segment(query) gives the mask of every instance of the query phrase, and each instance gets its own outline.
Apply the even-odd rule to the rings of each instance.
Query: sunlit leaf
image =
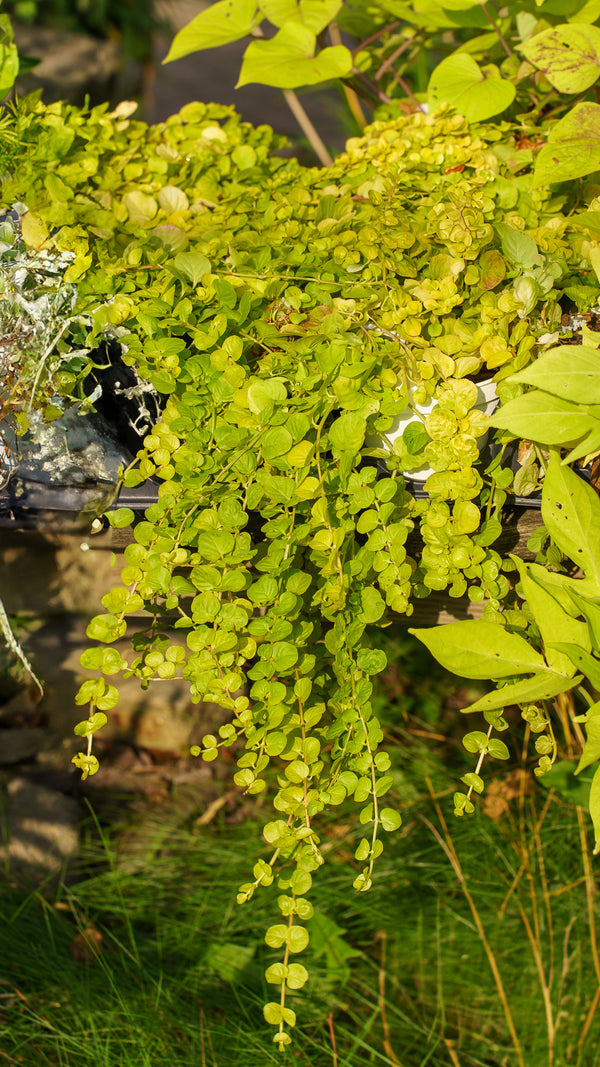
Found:
[[[257,0],[218,0],[218,2],[206,7],[176,34],[164,62],[168,63],[194,52],[230,43],[248,35],[257,23]]]
[[[518,635],[509,633],[502,626],[482,620],[468,620],[426,629],[413,629],[409,631],[422,641],[442,666],[454,673],[473,679],[500,678],[521,674],[548,670],[543,657],[523,638]]]
[[[337,78],[343,78],[350,74],[353,64],[351,52],[344,46],[338,45],[326,48],[316,54],[316,37],[313,31],[300,23],[286,23],[272,39],[251,42],[245,52],[237,87],[252,83],[258,83],[285,89],[292,89],[305,85],[311,85]]]
[[[547,142],[536,155],[533,185],[537,186],[569,180],[589,174],[600,168],[600,105],[589,102],[577,103],[571,111],[551,127]]]
[[[528,39],[520,49],[528,60],[541,70],[552,86],[560,92],[571,93],[582,92],[594,84],[600,74],[600,29],[594,26],[560,25],[548,29]]]
[[[463,53],[456,53],[441,61],[433,71],[428,88],[428,102],[432,111],[442,103],[450,104],[471,122],[481,121],[504,111],[512,102],[516,93],[515,85],[501,78],[497,67],[491,65],[482,69],[471,56]]]

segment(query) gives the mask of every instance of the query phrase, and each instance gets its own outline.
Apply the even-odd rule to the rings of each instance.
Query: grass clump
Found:
[[[28,893],[7,884],[0,891],[3,937],[0,949],[0,1055],[13,1064],[89,1067],[262,1067],[283,1063],[300,1067],[355,1067],[366,1063],[386,1067],[595,1067],[600,1064],[600,1023],[595,1012],[600,992],[600,970],[596,941],[596,907],[583,812],[531,784],[519,768],[494,791],[474,820],[446,823],[444,813],[452,785],[440,761],[420,759],[418,735],[398,749],[394,788],[408,808],[402,837],[387,851],[369,899],[348,893],[346,867],[356,843],[350,818],[338,818],[330,849],[331,863],[315,898],[315,916],[310,922],[310,978],[301,1033],[287,1059],[277,1052],[262,1018],[264,971],[273,953],[264,945],[264,926],[271,903],[269,890],[255,896],[252,910],[235,905],[235,890],[261,852],[252,818],[234,826],[220,813],[208,828],[150,810],[122,832],[101,830],[92,820],[82,862],[87,874],[50,894]]]

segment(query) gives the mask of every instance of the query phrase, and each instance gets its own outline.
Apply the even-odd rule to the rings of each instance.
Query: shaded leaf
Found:
[[[489,711],[503,708],[512,704],[531,703],[539,700],[548,699],[572,688],[582,680],[582,675],[572,678],[557,674],[537,674],[514,683],[509,684],[482,697],[472,704],[460,710],[465,713]]]
[[[577,645],[569,642],[559,642],[554,647],[567,655],[579,670],[587,677],[591,684],[595,689],[600,690],[600,661],[587,651],[581,648]]]
[[[542,495],[542,517],[548,532],[561,551],[582,569],[587,578],[595,583],[596,588],[600,593],[600,502],[593,489],[589,486],[568,467],[562,465],[557,455],[553,452],[544,481]]]
[[[598,767],[593,777],[590,790],[589,805],[589,809],[594,828],[595,838],[595,846],[593,852],[594,856],[600,852],[600,767]]]

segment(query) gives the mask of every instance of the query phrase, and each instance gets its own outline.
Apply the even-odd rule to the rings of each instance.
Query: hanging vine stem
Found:
[[[8,647],[19,660],[34,683],[39,690],[42,697],[44,693],[42,684],[36,675],[30,663],[13,631],[9,618],[2,601],[0,599],[0,629]]]

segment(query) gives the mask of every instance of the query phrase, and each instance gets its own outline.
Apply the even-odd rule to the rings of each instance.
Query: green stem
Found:
[[[481,7],[486,17],[492,26],[508,57],[512,56],[513,54],[494,18],[488,10],[486,4],[482,2]]]

